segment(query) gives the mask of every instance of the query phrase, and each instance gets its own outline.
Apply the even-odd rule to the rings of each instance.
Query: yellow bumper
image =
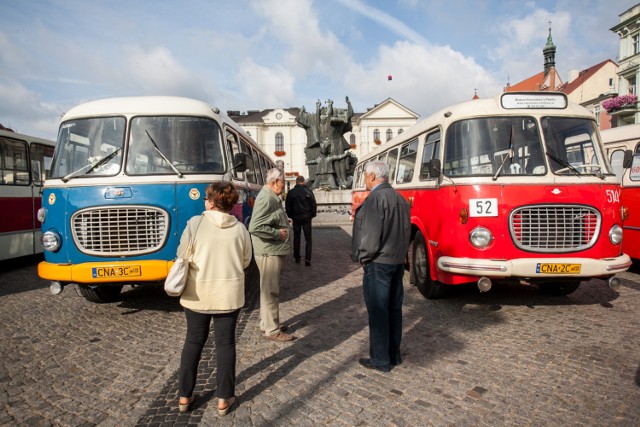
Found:
[[[99,262],[94,262],[79,264],[55,264],[44,262],[39,263],[38,268],[38,275],[43,279],[63,282],[84,283],[104,283],[157,281],[165,279],[174,261],[155,260],[150,261]]]

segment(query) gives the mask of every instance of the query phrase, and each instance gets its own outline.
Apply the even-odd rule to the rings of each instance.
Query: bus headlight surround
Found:
[[[617,245],[621,243],[623,238],[623,228],[616,224],[610,229],[609,234],[609,238],[611,243],[615,245]]]
[[[54,231],[50,230],[42,234],[41,240],[44,250],[51,252],[55,252],[60,248],[62,240],[60,234]]]
[[[469,240],[472,245],[477,248],[482,249],[487,247],[493,240],[493,236],[491,232],[487,228],[479,226],[475,228],[470,232],[469,236]]]

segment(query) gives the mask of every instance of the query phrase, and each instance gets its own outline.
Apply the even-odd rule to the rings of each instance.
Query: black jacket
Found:
[[[314,194],[309,188],[302,184],[297,184],[293,189],[288,192],[285,204],[287,216],[295,222],[300,223],[306,223],[316,216],[317,212],[317,206]]]
[[[363,264],[374,261],[383,264],[403,264],[409,247],[411,230],[410,211],[410,204],[386,182],[381,182],[368,196],[356,211],[354,219],[352,237],[352,259]]]

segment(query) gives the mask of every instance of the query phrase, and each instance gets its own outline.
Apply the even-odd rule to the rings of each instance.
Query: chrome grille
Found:
[[[587,249],[593,246],[600,232],[601,222],[600,214],[595,208],[578,205],[538,205],[519,208],[511,213],[509,222],[511,236],[515,243],[520,249],[537,252],[569,252]]]
[[[79,211],[73,215],[71,219],[73,238],[80,251],[87,254],[101,256],[137,255],[153,252],[161,248],[166,239],[168,231],[168,215],[161,209],[145,206],[120,206],[116,207],[106,207],[92,208]]]

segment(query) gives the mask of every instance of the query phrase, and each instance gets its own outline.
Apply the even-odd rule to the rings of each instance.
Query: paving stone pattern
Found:
[[[69,286],[59,297],[50,295],[46,282],[37,278],[35,257],[0,264],[0,426],[164,426],[175,425],[292,426],[424,426],[640,426],[640,271],[623,273],[623,285],[618,293],[610,290],[602,280],[592,280],[567,297],[546,297],[534,287],[501,286],[481,295],[472,287],[457,287],[446,300],[426,301],[405,277],[403,363],[387,374],[362,368],[356,360],[368,354],[368,329],[361,287],[362,269],[349,259],[350,226],[341,226],[339,217],[330,227],[314,227],[314,255],[310,268],[287,259],[282,281],[281,317],[298,339],[290,343],[274,343],[260,337],[256,272],[254,266],[247,284],[247,305],[241,313],[238,326],[237,392],[240,403],[224,418],[217,417],[215,393],[215,347],[209,343],[204,349],[192,412],[180,415],[177,408],[177,372],[186,324],[177,299],[166,296],[160,287],[125,288],[120,301],[110,304],[89,304]]]

